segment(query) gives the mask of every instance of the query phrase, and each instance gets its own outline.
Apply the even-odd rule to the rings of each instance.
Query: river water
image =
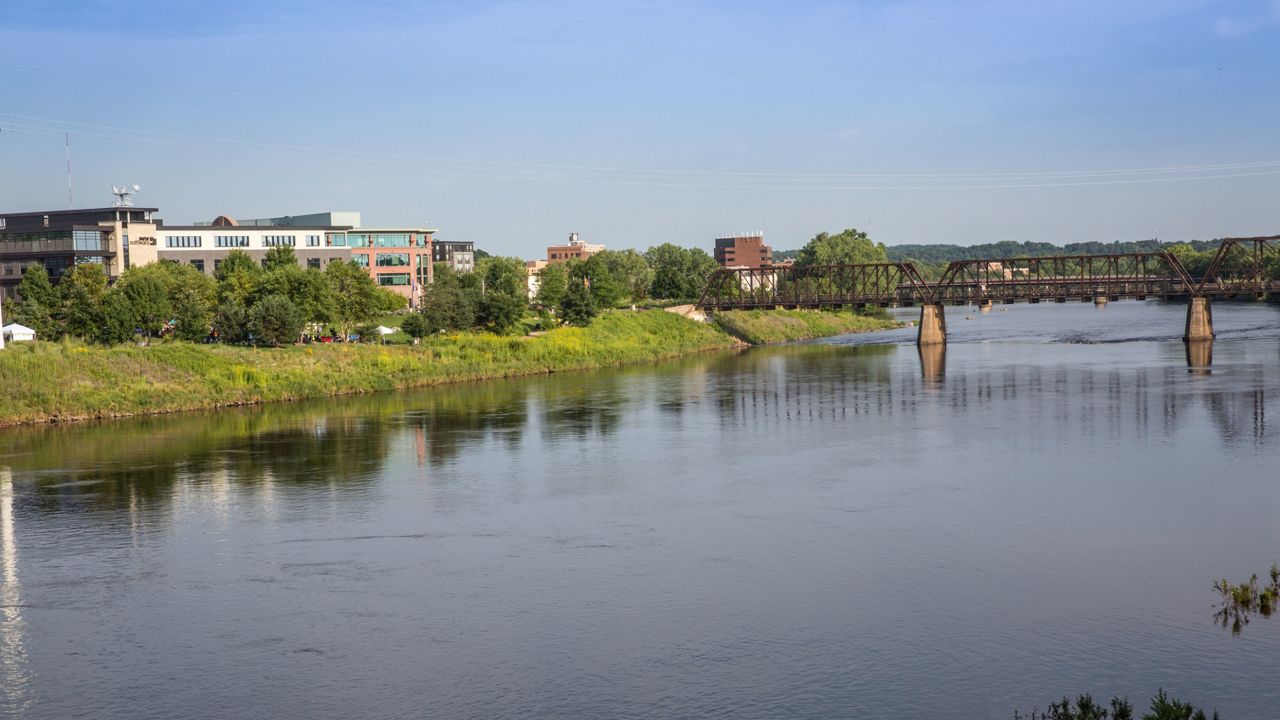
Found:
[[[918,355],[909,330],[690,358],[656,366],[449,387],[411,393],[74,426],[0,431],[0,714],[34,718],[308,718],[725,717],[1006,718],[1074,691],[1129,695],[1141,704],[1160,687],[1237,720],[1280,713],[1280,618],[1256,618],[1237,635],[1215,623],[1214,578],[1242,580],[1280,560],[1280,426],[1266,414],[1280,415],[1280,307],[1218,305],[1211,367],[1188,368],[1181,306],[1119,301],[1101,309],[1082,304],[947,309],[951,340],[944,358]]]

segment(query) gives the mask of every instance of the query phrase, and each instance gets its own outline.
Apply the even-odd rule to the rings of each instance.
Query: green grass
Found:
[[[715,313],[714,320],[724,331],[753,345],[785,342],[850,333],[898,328],[902,324],[889,318],[870,317],[844,311],[836,312],[812,310],[751,310],[747,311],[731,311]]]
[[[13,343],[0,353],[0,386],[6,398],[0,405],[0,425],[147,414],[331,396],[461,381],[574,370],[654,361],[707,350],[731,347],[736,343],[713,325],[697,323],[663,311],[605,313],[586,328],[558,328],[538,337],[504,337],[476,331],[425,339],[420,346],[392,345],[318,344],[271,349],[196,345],[172,341],[147,347],[132,345],[105,347],[74,343]]]

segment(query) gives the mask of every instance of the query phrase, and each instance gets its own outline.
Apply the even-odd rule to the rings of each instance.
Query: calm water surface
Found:
[[[453,387],[408,394],[79,426],[0,431],[0,714],[34,718],[282,718],[727,717],[1004,718],[1079,689],[1144,699],[1158,688],[1223,711],[1226,720],[1275,716],[1280,705],[1280,618],[1256,618],[1238,637],[1214,624],[1213,578],[1244,579],[1280,559],[1280,426],[1267,414],[1280,415],[1280,308],[1218,305],[1211,370],[1190,371],[1181,341],[1182,307],[1116,302],[1101,311],[1089,305],[947,310],[952,339],[944,358],[918,355],[909,331],[706,356],[645,368]]]

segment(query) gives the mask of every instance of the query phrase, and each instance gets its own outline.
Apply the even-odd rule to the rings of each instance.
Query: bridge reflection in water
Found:
[[[1082,301],[1103,304],[1112,299],[1186,299],[1187,313],[1183,339],[1189,342],[1213,339],[1211,298],[1261,298],[1280,291],[1280,280],[1273,277],[1280,264],[1280,236],[1224,239],[1209,266],[1197,277],[1190,274],[1175,254],[1168,252],[962,260],[951,262],[936,281],[926,280],[912,262],[806,266],[784,265],[756,268],[723,268],[712,273],[697,306],[708,311],[743,309],[901,307],[922,306],[916,342],[921,346],[946,343],[945,305],[973,305],[988,309],[993,303]]]

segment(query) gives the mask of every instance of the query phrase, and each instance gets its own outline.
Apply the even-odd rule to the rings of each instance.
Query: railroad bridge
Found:
[[[1184,341],[1213,339],[1211,298],[1262,297],[1270,293],[1280,293],[1280,236],[1224,239],[1204,272],[1194,277],[1171,252],[959,260],[951,262],[937,280],[926,280],[911,262],[806,266],[784,265],[759,268],[721,268],[712,273],[697,306],[704,310],[802,308],[921,307],[917,338],[919,346],[946,343],[945,305],[958,305],[1027,302],[1031,303],[1080,301],[1100,303],[1121,299],[1184,299],[1188,302]]]

